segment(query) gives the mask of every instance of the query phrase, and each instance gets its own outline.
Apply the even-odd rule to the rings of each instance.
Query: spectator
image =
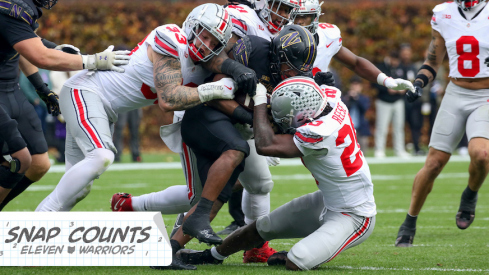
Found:
[[[375,143],[375,157],[385,157],[386,138],[388,133],[389,124],[392,120],[392,129],[394,150],[396,155],[402,157],[407,157],[408,153],[404,149],[405,145],[404,134],[405,108],[404,99],[405,90],[398,91],[387,88],[381,85],[376,84],[375,86],[378,91],[378,95],[376,101],[376,120]],[[384,59],[384,63],[379,64],[377,67],[385,74],[394,78],[403,78],[403,71],[400,67],[399,52],[391,52],[390,56]]]
[[[130,136],[130,148],[133,162],[141,162],[142,160],[140,156],[139,143],[139,129],[142,113],[142,109],[137,109],[119,114],[117,122],[115,123],[113,140],[116,148],[117,152],[114,159],[115,162],[120,162],[121,157],[123,150],[124,144],[123,130],[126,124],[128,125]]]
[[[366,96],[362,94],[363,86],[361,78],[355,75],[350,80],[350,85],[349,89],[346,94],[347,95],[342,96],[342,100],[348,108],[353,124],[354,124],[357,136],[357,139],[364,154],[366,153],[369,144],[368,141],[371,135],[368,122],[365,117],[366,112],[370,106],[370,99]]]

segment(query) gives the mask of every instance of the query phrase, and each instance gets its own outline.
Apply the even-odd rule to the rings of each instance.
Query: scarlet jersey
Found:
[[[153,76],[153,63],[148,59],[147,48],[150,46],[155,52],[159,54],[176,58],[180,61],[183,80],[183,84],[187,86],[196,87],[205,82],[203,81],[212,74],[200,66],[195,64],[189,56],[187,44],[187,37],[181,28],[174,24],[169,24],[158,27],[154,30],[132,50],[131,57],[129,64],[124,66],[125,73],[120,73],[109,71],[101,71],[91,74],[84,70],[68,80],[65,84],[65,86],[78,89],[85,88],[95,92],[102,98],[104,105],[116,113],[128,111],[157,103],[157,96]]]
[[[431,21],[432,28],[440,33],[444,39],[449,59],[450,71],[449,76],[455,78],[480,78],[489,77],[489,69],[484,63],[485,58],[489,57],[489,8],[485,7],[474,19],[470,20],[465,19],[459,12],[457,3],[453,2],[447,2],[436,6],[433,10],[434,14]]]
[[[316,35],[318,47],[316,59],[314,63],[313,74],[315,74],[320,71],[327,71],[330,63],[333,56],[336,55],[341,48],[342,42],[341,34],[340,30],[336,25],[327,23],[319,23],[317,30],[317,35]]]
[[[328,97],[328,102],[334,108],[329,114],[298,128],[294,136],[294,141],[296,145],[303,154],[302,160],[307,169],[311,172],[324,197],[324,203],[327,209],[338,212],[350,212],[362,216],[370,217],[376,215],[376,207],[373,194],[373,187],[369,167],[361,151],[356,139],[355,130],[347,108],[340,98],[342,93],[337,89],[332,87],[325,90]]]
[[[246,5],[241,4],[239,5],[229,5],[225,8],[231,16],[233,25],[233,31],[237,36],[241,38],[247,35],[252,35],[261,37],[270,41],[275,35],[270,32],[258,15],[255,10]]]

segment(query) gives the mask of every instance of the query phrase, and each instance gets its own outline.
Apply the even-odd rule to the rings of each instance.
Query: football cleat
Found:
[[[216,233],[219,235],[228,235],[232,233],[236,230],[240,228],[242,226],[240,226],[235,222],[237,221],[234,221],[224,229]]]
[[[281,251],[273,254],[268,258],[267,263],[269,266],[280,265],[286,265],[287,256],[288,252],[286,251]]]
[[[462,196],[458,212],[456,215],[456,224],[458,228],[463,230],[468,228],[474,220],[475,218],[475,210],[477,202],[478,196],[476,195],[474,199],[470,200],[465,200],[463,194]]]
[[[410,228],[406,226],[403,224],[399,229],[395,244],[396,247],[412,247],[413,242],[416,230],[416,228]]]
[[[127,193],[117,193],[112,196],[112,197],[110,201],[111,203],[111,210],[114,212],[130,211],[134,211],[132,205],[132,195]]]
[[[210,264],[215,265],[222,264],[224,260],[219,260],[214,258],[211,253],[211,250],[209,249],[202,251],[187,249],[182,249],[177,252],[177,256],[183,263],[193,265],[199,265]]]
[[[204,243],[217,245],[222,243],[223,240],[214,232],[211,226],[207,216],[199,216],[193,213],[185,221],[182,226],[183,233],[191,236],[197,238],[200,242],[204,242]]]
[[[172,262],[169,266],[150,266],[151,269],[162,270],[196,270],[197,268],[195,266],[187,264],[183,262],[178,258],[177,257],[173,257]]]
[[[177,217],[170,235],[170,239],[174,236],[183,223],[183,218],[184,220],[185,213],[180,213]]]
[[[254,248],[250,250],[244,252],[243,257],[243,263],[265,263],[271,255],[272,255],[278,252],[277,251],[269,246],[269,242],[268,241],[264,243],[262,247],[258,248]]]

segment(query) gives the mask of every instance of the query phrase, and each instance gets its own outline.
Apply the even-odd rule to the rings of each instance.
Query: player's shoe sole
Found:
[[[456,215],[456,224],[458,228],[463,230],[468,228],[471,225],[475,218],[475,210],[478,198],[478,196],[477,196],[472,200],[465,200],[463,196],[462,196],[460,204],[459,209]]]
[[[270,266],[275,266],[279,265],[284,266],[286,265],[287,256],[288,252],[286,251],[281,251],[273,254],[268,258],[267,263]]]
[[[218,260],[213,257],[211,253],[210,249],[205,249],[207,250],[202,251],[187,249],[182,249],[177,252],[176,256],[183,262],[187,264],[193,265],[197,265],[210,264],[215,265],[222,264],[224,260]]]

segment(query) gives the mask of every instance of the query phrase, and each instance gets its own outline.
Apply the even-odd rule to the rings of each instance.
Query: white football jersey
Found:
[[[333,56],[336,55],[341,48],[342,44],[342,39],[340,29],[336,25],[327,23],[319,23],[317,30],[318,41],[316,41],[318,45],[317,56],[315,62],[314,61],[313,75],[320,71],[327,72],[330,63]]]
[[[105,104],[116,113],[123,112],[139,108],[153,104],[157,104],[157,96],[154,83],[153,74],[153,64],[149,59],[147,53],[147,47],[151,46],[156,53],[177,58],[181,64],[181,69],[183,80],[183,85],[195,87],[203,83],[205,79],[212,74],[201,66],[195,64],[189,56],[186,36],[182,29],[174,24],[169,24],[158,27],[154,30],[132,50],[131,57],[129,64],[124,66],[125,72],[121,73],[110,71],[100,71],[90,74],[85,70],[71,78],[64,85],[73,88],[86,88],[99,94]]]
[[[431,21],[432,28],[440,33],[444,39],[449,59],[450,72],[449,76],[455,78],[480,78],[489,77],[489,69],[484,63],[485,58],[489,57],[489,7],[485,7],[473,20],[468,20],[463,17],[458,10],[458,5],[454,2],[447,2],[437,5],[433,10],[434,14]]]
[[[233,25],[233,31],[239,38],[243,37],[247,35],[254,35],[266,39],[270,41],[275,35],[270,32],[258,15],[254,10],[246,5],[240,4],[238,5],[229,5],[225,8],[231,16]]]
[[[327,209],[338,212],[350,212],[362,216],[370,217],[376,215],[376,207],[373,194],[373,187],[369,167],[356,139],[355,129],[346,106],[340,99],[342,93],[337,89],[332,87],[325,90],[328,100],[333,109],[329,114],[298,128],[294,136],[294,141],[296,145],[303,154],[302,160],[307,169],[311,172],[324,197],[324,203]]]

